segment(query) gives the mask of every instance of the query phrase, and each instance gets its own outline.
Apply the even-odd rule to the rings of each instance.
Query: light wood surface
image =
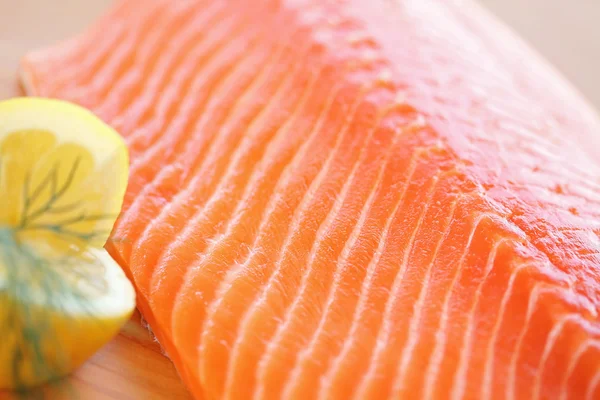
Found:
[[[0,399],[5,400],[37,399],[62,400],[80,399],[85,400],[187,400],[192,398],[183,386],[172,364],[161,352],[160,346],[152,338],[146,328],[142,327],[138,312],[126,325],[119,335],[102,349],[71,376],[50,386],[43,387],[20,396],[0,392]]]

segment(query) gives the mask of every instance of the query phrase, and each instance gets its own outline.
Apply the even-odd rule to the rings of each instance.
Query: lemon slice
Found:
[[[135,307],[135,292],[121,269],[103,248],[121,208],[128,178],[128,159],[126,146],[118,134],[87,110],[72,104],[56,100],[33,98],[19,98],[0,102],[0,335],[0,388],[22,389],[64,376],[77,367],[114,336],[131,315]]]

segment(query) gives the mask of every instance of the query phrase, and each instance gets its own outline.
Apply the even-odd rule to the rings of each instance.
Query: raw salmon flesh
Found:
[[[87,32],[67,42],[25,56],[21,73],[29,94],[70,100],[88,107],[124,135],[131,153],[131,178],[124,209],[107,247],[136,285],[141,311],[194,397],[203,399],[600,399],[600,119],[561,77],[502,25],[469,0],[122,0]]]

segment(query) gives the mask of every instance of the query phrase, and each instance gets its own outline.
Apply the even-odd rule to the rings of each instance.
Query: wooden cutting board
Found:
[[[147,329],[140,324],[140,314],[136,313],[117,337],[106,345],[71,376],[52,385],[34,390],[22,396],[0,392],[0,400],[36,400],[40,399],[59,400],[184,400],[192,399],[181,382],[170,360],[162,355],[160,347],[152,338]]]
[[[173,365],[161,352],[160,347],[140,323],[140,317],[137,312],[118,336],[101,350],[69,378],[50,387],[45,388],[19,398],[39,398],[42,393],[44,399],[121,400],[174,400],[191,398],[179,379]],[[17,84],[16,75],[19,58],[29,50],[50,44],[79,32],[105,10],[110,4],[112,0],[0,0],[0,98],[22,95]],[[7,393],[0,393],[0,399],[11,399],[17,397]]]

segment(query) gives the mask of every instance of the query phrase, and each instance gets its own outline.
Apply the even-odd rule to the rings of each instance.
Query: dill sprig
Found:
[[[46,213],[56,213],[55,205],[67,192],[73,182],[81,162],[81,158],[77,157],[70,169],[66,180],[60,188],[57,187],[58,175],[60,164],[58,160],[30,196],[30,194],[31,170],[26,175],[23,189],[24,193],[24,199],[23,210],[21,216],[20,228],[24,228],[35,219]],[[48,199],[43,205],[32,211],[31,206],[43,192],[47,185],[51,185],[51,194]],[[66,210],[70,210],[69,206]]]
[[[15,236],[16,231],[4,227],[0,232],[0,254],[4,268],[4,279],[0,300],[4,304],[2,308],[5,312],[5,320],[1,322],[5,337],[13,340],[12,347],[15,351],[12,355],[12,377],[13,385],[19,393],[25,391],[28,385],[28,379],[34,378],[40,381],[53,381],[63,376],[69,367],[68,355],[61,352],[59,338],[53,324],[51,312],[60,313],[66,309],[66,305],[74,302],[87,313],[93,314],[88,298],[81,288],[66,279],[65,272],[80,279],[94,281],[103,275],[92,270],[102,265],[91,265],[91,269],[77,268],[81,261],[69,256],[54,261],[38,256],[35,250],[18,242]]]
[[[82,211],[75,215],[71,214],[84,206],[82,201],[77,201],[61,206],[60,202],[68,192],[73,183],[82,160],[78,156],[71,166],[64,182],[59,186],[58,179],[60,164],[58,160],[34,189],[30,189],[31,171],[26,174],[23,189],[23,203],[18,230],[45,230],[64,237],[85,242],[92,242],[97,239],[106,237],[111,232],[106,230],[94,230],[86,232],[80,232],[67,227],[78,223],[117,219],[118,215],[110,214],[92,214]],[[55,217],[65,215],[64,219],[51,223],[35,223],[44,215],[51,215]],[[50,194],[44,203],[33,209],[33,205],[49,186]]]
[[[0,309],[5,311],[0,324],[3,340],[12,340],[11,378],[16,392],[28,396],[43,397],[43,391],[28,392],[29,381],[33,378],[38,381],[52,382],[63,376],[70,366],[69,356],[60,350],[60,340],[53,324],[51,313],[67,315],[67,304],[76,304],[85,314],[94,315],[87,291],[91,288],[98,291],[105,290],[103,265],[85,257],[85,247],[96,245],[93,241],[110,233],[102,230],[82,232],[71,228],[76,223],[116,219],[114,215],[92,214],[81,211],[83,204],[79,201],[61,206],[61,201],[73,183],[80,163],[78,158],[71,167],[63,184],[58,183],[59,163],[55,165],[35,188],[30,188],[31,172],[27,173],[23,189],[23,199],[20,222],[16,227],[0,226]],[[56,257],[44,257],[33,247],[20,239],[24,233],[34,231],[49,232],[67,242],[70,246],[64,246],[64,253]],[[41,195],[49,188],[50,194],[44,203],[34,208]],[[43,223],[43,215],[52,215],[54,223]],[[0,189],[3,177],[0,173]],[[86,282],[78,286],[77,282]]]

